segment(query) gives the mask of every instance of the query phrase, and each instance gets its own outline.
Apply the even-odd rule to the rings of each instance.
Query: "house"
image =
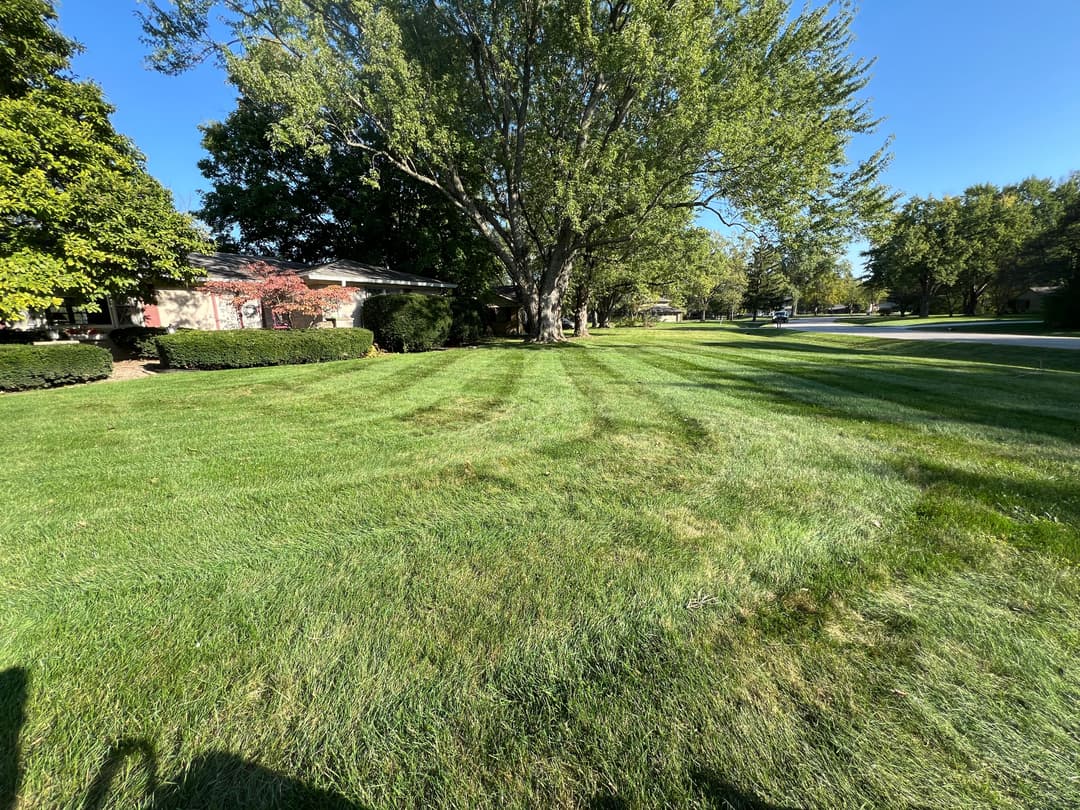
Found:
[[[672,306],[669,299],[661,298],[653,302],[646,304],[638,309],[638,313],[644,318],[651,318],[656,321],[661,322],[681,322],[683,319],[684,311],[677,307]]]
[[[517,289],[512,285],[502,285],[489,290],[480,296],[479,301],[487,308],[489,315],[489,323],[493,334],[497,336],[517,336],[525,334],[525,316],[524,311],[517,297]]]
[[[1009,310],[1018,313],[1041,313],[1045,307],[1046,298],[1062,288],[1059,286],[1040,286],[1028,288],[1020,295],[1008,303]]]
[[[32,328],[49,325],[92,327],[104,332],[122,326],[139,325],[214,330],[269,327],[274,321],[257,300],[247,302],[238,310],[228,298],[200,291],[197,286],[163,282],[156,287],[153,302],[105,297],[96,302],[97,308],[79,305],[66,299],[62,305],[28,318],[20,326]],[[363,301],[377,295],[408,292],[441,295],[450,293],[457,285],[430,278],[346,260],[309,265],[268,257],[221,253],[187,255],[188,264],[203,271],[202,281],[227,281],[249,278],[248,265],[260,261],[286,272],[296,273],[310,287],[341,286],[354,290],[352,300],[324,319],[324,324],[333,327],[361,326]]]

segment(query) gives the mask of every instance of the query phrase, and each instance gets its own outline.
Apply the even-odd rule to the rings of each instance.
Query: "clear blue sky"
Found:
[[[956,194],[977,182],[1008,183],[1032,175],[1060,178],[1080,166],[1080,0],[864,0],[856,23],[856,54],[877,59],[869,89],[875,114],[884,118],[881,133],[894,135],[894,160],[885,181],[906,195]],[[145,69],[135,0],[59,0],[60,29],[87,47],[74,63],[78,75],[98,82],[116,108],[115,127],[131,138],[147,156],[150,171],[173,192],[177,205],[184,210],[199,206],[198,190],[207,187],[195,164],[202,155],[198,124],[224,118],[234,105],[234,93],[217,71],[209,67],[178,77],[166,77]]]

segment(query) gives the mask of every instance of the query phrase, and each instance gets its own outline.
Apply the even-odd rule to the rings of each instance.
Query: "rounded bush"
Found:
[[[325,362],[363,357],[372,346],[373,336],[371,330],[355,328],[336,329],[185,331],[156,338],[159,359],[164,367],[182,369],[222,369]]]
[[[112,370],[112,359],[109,352],[99,347],[81,344],[44,346],[12,345],[0,345],[0,391],[16,391],[81,383],[108,377]]]
[[[486,307],[476,299],[472,298],[455,297],[451,299],[452,325],[449,337],[449,343],[453,345],[468,345],[477,343],[490,333],[490,316]]]
[[[406,294],[392,294],[365,299],[362,314],[364,325],[371,329],[379,346],[385,350],[401,352],[425,351],[446,345],[450,335],[453,322],[450,300],[446,297],[410,293]]]
[[[131,353],[140,358],[149,359],[156,359],[158,355],[156,343],[157,337],[167,334],[167,328],[161,327],[130,326],[113,329],[108,335],[115,346]]]

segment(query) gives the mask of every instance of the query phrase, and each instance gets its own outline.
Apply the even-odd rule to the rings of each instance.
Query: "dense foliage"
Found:
[[[147,359],[157,359],[158,355],[156,338],[167,333],[167,329],[163,327],[130,326],[113,329],[108,336],[115,346],[140,358]]]
[[[5,0],[0,5],[0,321],[17,321],[29,310],[45,309],[64,296],[91,298],[105,294],[144,295],[156,278],[186,279],[192,276],[182,256],[206,245],[187,216],[175,212],[169,193],[146,172],[143,158],[128,140],[115,132],[109,120],[112,110],[95,84],[73,80],[67,72],[75,45],[52,28],[56,14],[47,0]]]
[[[0,391],[15,391],[65,385],[92,381],[108,377],[112,369],[112,360],[108,351],[98,347],[80,344],[65,344],[52,346],[0,345]]]
[[[169,4],[151,2],[144,22],[159,68],[180,71],[211,53],[219,54],[241,93],[276,111],[272,136],[277,143],[325,154],[335,147],[368,157],[376,172],[384,164],[446,195],[488,242],[517,288],[534,340],[561,340],[561,306],[576,262],[606,241],[623,240],[673,211],[709,206],[727,216],[788,227],[807,219],[821,228],[846,228],[881,211],[888,198],[875,183],[886,158],[881,151],[858,163],[847,151],[854,136],[872,132],[877,124],[862,96],[869,65],[850,56],[852,10],[842,2],[795,12],[785,0],[736,3],[671,0],[491,3],[468,0],[435,3],[311,0],[304,2],[177,0]]]
[[[373,331],[376,343],[384,350],[404,352],[425,351],[446,345],[450,337],[453,321],[450,298],[411,293],[379,296],[367,299],[364,303],[362,312],[364,324]]]
[[[166,368],[189,369],[222,369],[325,362],[363,357],[371,348],[373,340],[371,330],[356,328],[326,329],[278,330],[247,329],[224,331],[183,331],[156,339],[160,361]]]
[[[448,337],[449,344],[457,346],[475,344],[489,335],[489,316],[487,308],[478,299],[453,296],[450,299],[451,316],[452,320],[450,333]]]
[[[1015,308],[1018,297],[1034,286],[1066,288],[1080,263],[1080,239],[1069,235],[1080,200],[1080,176],[1074,175],[1059,183],[1046,179],[1032,178],[1000,188],[988,183],[970,187],[959,197],[912,197],[875,238],[868,253],[872,281],[904,308],[914,308],[924,317],[934,308],[951,313],[956,309],[970,315],[985,311],[1001,314]],[[1064,291],[1058,298],[1059,304],[1068,298]]]
[[[344,257],[456,283],[462,295],[475,295],[495,283],[502,274],[489,244],[472,229],[464,214],[437,190],[411,179],[389,165],[373,168],[370,158],[327,139],[324,152],[296,147],[276,147],[270,138],[276,111],[242,95],[235,110],[224,120],[203,127],[203,146],[209,154],[198,165],[210,184],[198,216],[210,225],[219,244],[243,253],[278,256],[307,264]]]

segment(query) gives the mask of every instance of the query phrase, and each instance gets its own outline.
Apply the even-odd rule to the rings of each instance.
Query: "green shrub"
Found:
[[[140,358],[149,359],[157,359],[158,355],[156,343],[156,338],[167,333],[166,327],[157,327],[132,326],[114,329],[109,333],[109,337],[115,346],[128,352]]]
[[[384,350],[406,352],[426,351],[446,344],[449,338],[453,321],[450,300],[444,297],[411,293],[407,294],[393,294],[369,298],[364,301],[362,314],[365,325],[373,331],[377,343]]]
[[[452,324],[448,341],[451,345],[468,345],[477,343],[489,333],[489,313],[486,307],[476,299],[453,297],[451,301]]]
[[[187,369],[221,369],[323,362],[359,358],[365,355],[374,340],[369,329],[348,328],[324,329],[278,330],[185,331],[156,338],[160,361],[164,367]]]
[[[1073,329],[1080,328],[1080,279],[1070,281],[1046,298],[1044,315],[1046,323],[1052,327],[1060,329]]]
[[[0,391],[14,391],[50,387],[91,381],[108,377],[112,369],[112,361],[110,353],[102,348],[88,345],[70,345],[39,346],[7,345],[0,346]]]

